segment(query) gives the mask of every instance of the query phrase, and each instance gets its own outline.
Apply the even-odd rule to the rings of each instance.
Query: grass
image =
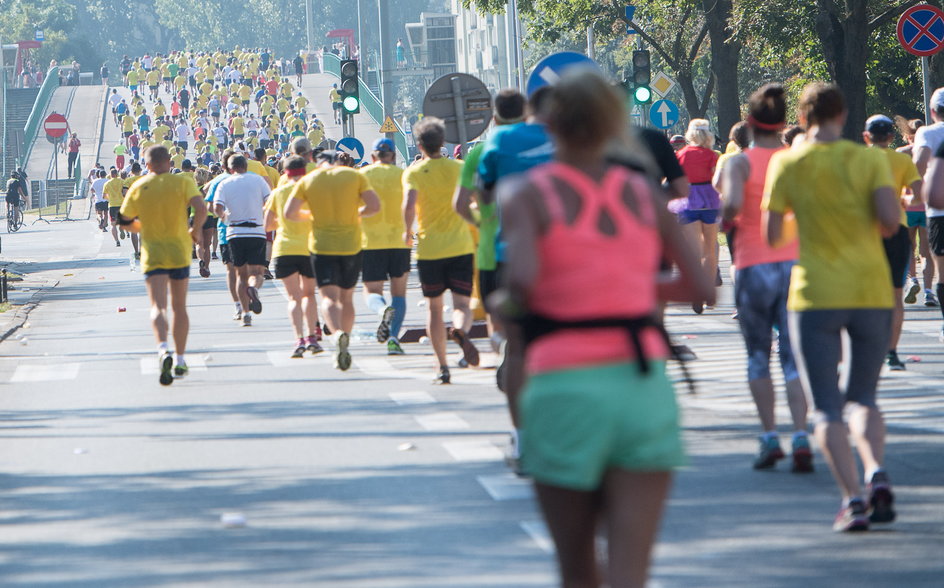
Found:
[[[0,313],[4,313],[12,308],[11,304],[7,302],[3,302],[5,303],[0,303]]]

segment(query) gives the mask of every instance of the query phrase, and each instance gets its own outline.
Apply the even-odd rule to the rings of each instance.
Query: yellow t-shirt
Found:
[[[403,170],[395,165],[376,163],[359,170],[367,179],[378,195],[381,203],[380,212],[372,216],[362,219],[362,228],[364,236],[363,249],[396,249],[407,248],[403,240],[404,226],[402,207],[403,194],[402,181]]]
[[[310,221],[291,221],[284,217],[284,208],[295,186],[290,183],[274,190],[266,202],[265,207],[266,211],[272,210],[277,218],[279,228],[273,243],[272,258],[283,256],[294,255],[309,256],[309,239],[312,228]],[[307,206],[302,207],[307,210]]]
[[[186,175],[165,173],[159,175],[149,174],[138,179],[129,190],[121,209],[121,215],[127,218],[139,217],[141,224],[141,257],[142,273],[160,269],[175,269],[189,266],[191,261],[192,242],[189,235],[187,210],[190,200],[195,196],[200,197],[200,193],[192,178]]]
[[[888,158],[892,176],[893,185],[896,195],[900,195],[915,182],[922,179],[910,155],[898,152],[893,149],[882,149]],[[907,216],[904,204],[902,202],[900,218],[900,224],[907,227]]]
[[[249,100],[251,93],[251,88],[246,85],[242,85],[238,91],[239,96],[241,100]]]
[[[129,175],[126,179],[123,180],[123,186],[126,190],[128,189],[139,180],[145,176],[141,175],[137,176],[133,175]]]
[[[187,83],[187,79],[185,76],[178,74],[174,79],[174,86],[178,91],[184,87]]]
[[[171,160],[174,167],[180,169],[185,158],[184,154],[180,153],[176,153],[171,156]]]
[[[103,187],[105,198],[108,202],[110,207],[120,207],[123,203],[125,197],[123,192],[124,184],[124,180],[119,177],[115,177],[108,180]]]
[[[138,84],[139,76],[138,71],[133,69],[128,72],[127,77],[127,82],[129,86],[135,86]]]
[[[323,169],[319,169],[303,177],[295,186],[291,197],[306,202],[312,213],[311,234],[309,241],[309,252],[324,255],[355,255],[362,250],[362,235],[359,209],[362,204],[361,193],[372,189],[365,176],[350,168],[340,166]]]
[[[474,253],[474,245],[468,225],[453,209],[453,195],[459,180],[463,163],[447,158],[423,159],[403,172],[402,183],[404,190],[416,190],[417,194],[416,202],[417,234],[417,259],[428,260],[442,259],[470,254]]]
[[[329,92],[329,98],[332,103],[337,103],[341,102],[341,98],[340,93],[336,88],[332,88]]]
[[[243,135],[245,131],[244,130],[244,119],[238,116],[231,119],[230,122],[233,135]]]
[[[264,165],[260,162],[256,160],[252,159],[247,159],[247,171],[254,173],[262,177],[269,184],[271,189],[274,185],[270,182],[270,177]]]
[[[132,132],[134,124],[134,118],[130,115],[127,114],[122,116],[121,123],[123,132]]]
[[[863,308],[892,308],[893,300],[890,273],[875,212],[873,194],[878,188],[894,186],[888,159],[881,151],[864,147],[846,140],[827,143],[805,143],[798,148],[779,152],[773,156],[768,171],[763,208],[777,213],[795,212],[800,244],[799,259],[792,271],[788,307],[792,311]]]
[[[308,105],[309,101],[303,96],[297,96],[294,100],[295,108],[300,111]]]
[[[158,86],[160,79],[160,73],[157,69],[153,69],[146,74],[147,85],[152,86]]]

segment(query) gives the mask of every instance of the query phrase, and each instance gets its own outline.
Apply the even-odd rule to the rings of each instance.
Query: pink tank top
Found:
[[[737,228],[734,244],[734,265],[739,269],[762,264],[796,260],[798,255],[798,241],[794,240],[791,244],[778,248],[773,248],[768,245],[765,237],[762,233],[762,203],[768,166],[771,159],[781,149],[761,148],[753,147],[744,151],[750,163],[750,172],[745,187],[743,204],[736,220]]]
[[[654,207],[648,184],[642,175],[618,166],[611,167],[600,184],[575,168],[558,162],[551,162],[532,169],[528,177],[539,187],[551,224],[538,243],[540,269],[527,305],[534,313],[565,321],[619,317],[640,317],[654,314],[657,307],[657,276],[662,249]],[[616,328],[560,330],[538,339],[528,346],[526,364],[529,373],[533,373],[625,361],[633,358],[635,353],[624,329]],[[668,351],[661,334],[654,328],[641,331],[640,339],[644,353],[650,359],[666,358]],[[567,225],[564,205],[551,178],[569,186],[581,199],[580,209],[572,224]],[[606,235],[596,225],[604,210],[615,227],[615,235]],[[634,196],[638,217],[626,208],[622,196],[627,185]]]

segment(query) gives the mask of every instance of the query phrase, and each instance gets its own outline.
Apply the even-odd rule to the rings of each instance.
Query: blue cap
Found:
[[[393,141],[387,138],[379,138],[373,142],[372,149],[373,151],[384,152],[395,152],[395,145]]]

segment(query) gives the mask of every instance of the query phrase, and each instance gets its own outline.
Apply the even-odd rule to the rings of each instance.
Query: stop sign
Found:
[[[67,120],[63,115],[56,113],[52,113],[44,120],[43,127],[47,135],[52,138],[59,138],[67,133],[69,126]]]

